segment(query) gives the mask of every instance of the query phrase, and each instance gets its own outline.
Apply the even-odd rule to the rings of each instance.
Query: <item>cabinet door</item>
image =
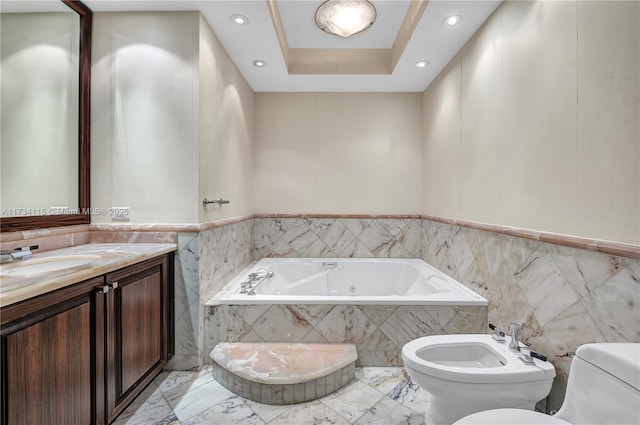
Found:
[[[95,360],[92,336],[96,323],[96,300],[95,287],[102,283],[102,278],[79,285],[83,293],[63,302],[55,303],[57,296],[43,297],[35,302],[43,304],[44,308],[33,313],[33,302],[3,309],[3,324],[1,333],[2,371],[2,421],[3,425],[26,424],[94,424],[96,406],[92,404],[95,376],[92,372]]]
[[[167,258],[161,258],[142,263],[108,275],[107,282],[116,287],[107,297],[107,405],[109,422],[113,420],[140,391],[161,371],[167,361],[168,299]]]

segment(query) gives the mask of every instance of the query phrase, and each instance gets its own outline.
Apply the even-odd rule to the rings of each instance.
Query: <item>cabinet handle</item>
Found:
[[[110,284],[111,289],[117,289],[118,287],[118,281],[114,282]]]
[[[98,288],[97,292],[103,294],[108,293],[111,288],[110,285],[106,285],[99,288]]]

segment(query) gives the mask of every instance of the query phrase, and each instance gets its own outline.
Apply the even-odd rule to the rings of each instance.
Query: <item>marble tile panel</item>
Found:
[[[247,400],[246,402],[249,407],[265,422],[269,422],[275,418],[293,407],[286,405],[275,405],[259,403],[251,400]],[[263,397],[267,391],[266,389],[263,393]]]
[[[577,296],[562,274],[551,256],[549,246],[543,245],[524,261],[515,274],[516,280],[520,286],[529,304],[532,308],[540,324],[544,326],[547,322],[578,300]]]
[[[411,380],[409,376],[405,374],[405,378],[386,394],[391,399],[418,413],[422,413],[425,412],[431,399],[431,395]]]
[[[252,325],[270,308],[270,305],[267,304],[263,305],[232,305],[231,309],[243,319],[247,324]]]
[[[351,423],[355,422],[380,400],[385,396],[378,391],[359,381],[356,381],[351,384],[332,394],[322,399],[322,403],[326,405]]]
[[[324,404],[319,401],[309,402],[293,406],[269,422],[269,425],[289,425],[293,424],[300,425],[348,425],[349,422]]]
[[[354,423],[357,425],[420,425],[424,424],[424,416],[415,412],[399,403],[393,400],[388,397],[384,397],[372,407],[359,419]]]
[[[357,307],[377,326],[381,325],[392,313],[396,310],[397,306],[389,305],[358,305]]]
[[[554,246],[549,249],[553,254],[553,259],[562,274],[578,296],[582,297],[587,295],[601,284],[627,266],[632,260],[622,257],[614,256],[561,246]]]
[[[162,421],[173,414],[172,408],[159,390],[155,382],[154,382],[142,391],[142,393],[115,419],[114,424],[120,425],[124,424],[133,425],[141,425],[151,423],[158,423]]]
[[[636,262],[631,262],[628,267],[623,269],[592,291],[589,295],[585,296],[582,300],[587,312],[603,335],[607,342],[619,342],[640,341],[640,268]],[[610,308],[613,304],[617,308]]]
[[[357,345],[363,342],[375,329],[375,325],[355,306],[343,305],[337,305],[316,325],[316,329],[328,342],[350,342]]]
[[[406,371],[402,368],[394,367],[364,367],[356,369],[356,378],[370,386],[385,394],[389,394],[395,387],[408,378]]]
[[[291,307],[298,315],[302,317],[312,325],[314,326],[318,324],[322,319],[324,319],[334,306],[335,305],[311,304],[305,305],[292,305]]]
[[[400,306],[379,328],[385,335],[399,347],[416,338],[417,335],[425,336],[426,335],[433,335],[441,333],[441,326],[427,313],[423,307],[417,306]]]
[[[181,420],[181,425],[201,425],[205,424],[228,425],[235,425],[240,424],[245,425],[264,425],[266,422],[259,417],[250,407],[248,407],[245,400],[238,396],[234,396],[217,403],[211,407],[185,420]]]
[[[272,305],[253,325],[253,329],[264,341],[271,342],[297,342],[310,332],[312,325],[290,305]]]
[[[557,316],[543,327],[543,331],[547,339],[553,348],[555,356],[561,356],[569,352],[575,352],[579,346],[586,343],[599,342],[607,342],[590,316],[582,302],[578,301],[573,305]]]

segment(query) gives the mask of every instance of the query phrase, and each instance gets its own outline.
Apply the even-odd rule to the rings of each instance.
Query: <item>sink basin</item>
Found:
[[[35,277],[55,272],[66,271],[72,271],[90,268],[95,260],[100,259],[100,256],[94,255],[66,255],[62,256],[53,256],[20,261],[0,266],[0,276],[5,277],[19,277],[23,278],[30,277]]]

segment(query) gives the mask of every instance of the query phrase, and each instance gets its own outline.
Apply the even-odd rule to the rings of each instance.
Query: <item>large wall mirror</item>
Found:
[[[91,12],[82,2],[69,0],[21,1],[4,1],[0,2],[0,104],[0,185],[1,231],[5,232],[90,223],[89,162],[90,122]]]

